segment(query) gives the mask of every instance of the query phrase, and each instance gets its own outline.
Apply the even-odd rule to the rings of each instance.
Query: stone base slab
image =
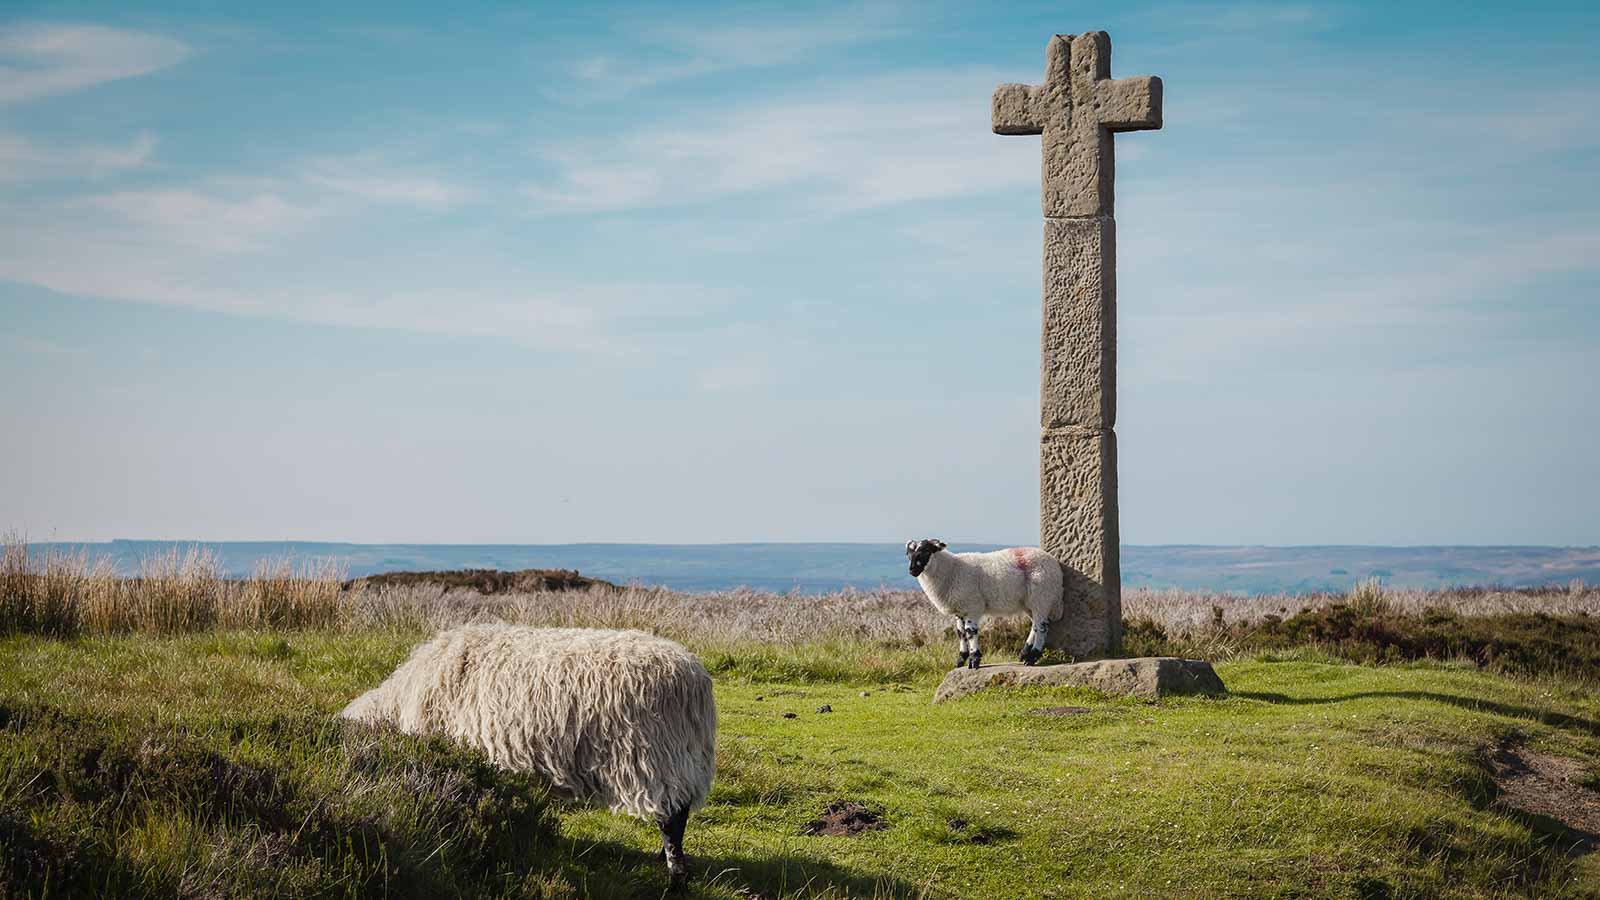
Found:
[[[1199,693],[1212,694],[1226,693],[1226,689],[1209,662],[1169,657],[1147,657],[1128,659],[1112,659],[1062,665],[1029,667],[1018,664],[983,666],[977,669],[956,669],[949,672],[935,693],[934,703],[969,695],[988,688],[1070,686],[1090,688],[1109,695],[1133,696],[1152,699],[1170,695]]]

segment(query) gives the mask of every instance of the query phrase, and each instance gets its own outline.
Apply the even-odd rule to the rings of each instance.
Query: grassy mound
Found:
[[[221,718],[194,725],[141,723],[25,702],[0,707],[0,892],[3,896],[236,897],[407,897],[537,895],[562,882],[528,871],[558,831],[543,788],[525,776],[495,769],[479,754],[436,739],[422,739],[331,721],[325,717]]]

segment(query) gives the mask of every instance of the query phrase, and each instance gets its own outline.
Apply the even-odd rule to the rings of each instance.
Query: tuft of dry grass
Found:
[[[310,561],[296,565],[288,560],[265,561],[249,579],[233,580],[223,576],[216,554],[204,548],[170,549],[143,558],[136,577],[117,577],[106,561],[91,563],[84,552],[64,552],[53,549],[31,555],[24,540],[10,533],[0,539],[0,634],[33,633],[62,637],[84,634],[144,633],[154,635],[243,628],[280,629],[337,627],[343,621],[341,591],[344,569],[335,561]]]
[[[303,561],[297,564],[287,557],[259,562],[251,577],[238,584],[230,585],[221,604],[219,626],[226,628],[247,628],[262,627],[274,629],[329,628],[339,625],[341,585],[345,576],[344,567],[337,560],[327,559]]]
[[[7,534],[0,542],[0,634],[26,632],[58,636],[72,635],[79,630],[85,601],[100,597],[114,580],[109,565],[90,565],[85,554],[50,550],[36,558],[30,557],[25,542],[15,535]]]
[[[119,610],[128,617],[109,630],[115,631],[134,630],[152,634],[165,634],[207,630],[217,625],[219,601],[223,593],[221,571],[216,555],[208,549],[193,547],[182,553],[176,547],[144,557],[141,562],[139,574],[127,587],[126,597]]]

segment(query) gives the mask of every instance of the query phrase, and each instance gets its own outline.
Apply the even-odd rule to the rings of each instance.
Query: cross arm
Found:
[[[1161,129],[1162,125],[1162,82],[1158,76],[1138,76],[1097,82],[1096,87],[1100,109],[1100,121],[1111,132]]]
[[[1034,98],[1036,90],[1027,84],[1001,84],[992,95],[992,129],[995,134],[1006,135],[1027,135],[1042,134],[1044,121],[1036,114]]]

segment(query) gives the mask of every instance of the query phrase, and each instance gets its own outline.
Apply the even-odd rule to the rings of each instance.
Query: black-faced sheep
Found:
[[[404,732],[445,734],[482,750],[499,766],[535,772],[563,794],[658,824],[667,866],[673,884],[686,880],[682,843],[688,815],[703,804],[712,785],[715,763],[716,712],[711,678],[697,658],[675,642],[636,631],[474,625],[444,631],[422,645],[382,684],[352,701],[339,715],[350,720],[391,722]]]
[[[917,579],[929,601],[940,611],[956,617],[960,646],[956,667],[979,668],[981,655],[978,639],[979,619],[986,614],[1000,615],[1025,612],[1031,617],[1032,630],[1021,654],[1022,663],[1032,665],[1041,657],[1050,623],[1061,615],[1063,600],[1063,573],[1058,560],[1039,548],[1016,548],[984,553],[950,553],[943,541],[928,539],[906,543],[910,574]]]

